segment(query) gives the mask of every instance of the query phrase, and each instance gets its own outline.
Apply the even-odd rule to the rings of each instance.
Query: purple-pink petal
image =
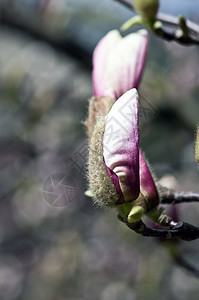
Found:
[[[135,33],[130,34],[123,38],[121,36],[118,31],[114,30],[110,32],[100,41],[95,49],[93,57],[93,84],[95,97],[108,96],[118,98],[130,89],[138,87],[142,74],[146,59],[146,56],[148,48],[148,35],[146,30],[141,30]]]
[[[93,70],[92,74],[93,88],[93,92],[95,97],[108,96],[114,97],[114,93],[113,89],[108,90],[106,83],[105,76],[105,72],[111,52],[116,46],[122,38],[118,31],[116,30],[111,30],[105,37],[100,40],[95,49],[93,55]]]
[[[107,166],[105,162],[104,161],[108,174],[110,177],[116,189],[117,193],[121,196],[123,196],[119,182],[119,180],[116,174]]]
[[[138,121],[138,97],[136,89],[132,89],[128,91],[115,102],[107,116],[105,130],[103,140],[103,153],[106,166],[112,170],[117,175],[125,201],[133,201],[138,197],[140,189],[139,188],[139,144]]]
[[[140,190],[143,195],[148,199],[151,205],[152,206],[153,206],[157,205],[159,201],[159,197],[157,189],[150,171],[148,166],[141,152],[142,151],[139,151],[140,175]]]
[[[145,64],[147,51],[148,47],[148,35],[146,30],[140,30],[140,31],[128,35],[121,40],[112,51],[107,64],[106,69],[105,76],[106,86],[113,88],[117,99],[118,98],[130,89],[134,88],[138,88],[142,74],[143,69]]]
[[[137,52],[137,59],[135,63],[135,78],[132,84],[132,87],[138,88],[139,84],[140,83],[144,67],[146,62],[146,58],[148,49],[148,34],[146,30],[141,30],[139,31],[140,37],[140,41],[139,46]]]

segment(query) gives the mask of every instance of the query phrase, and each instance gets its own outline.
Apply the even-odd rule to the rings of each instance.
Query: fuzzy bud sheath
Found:
[[[84,124],[86,128],[87,134],[89,139],[91,138],[93,133],[94,127],[97,121],[97,118],[100,116],[106,116],[110,110],[115,101],[115,99],[107,96],[103,96],[98,98],[92,97],[89,101],[88,116]]]
[[[89,188],[94,197],[94,202],[101,206],[105,206],[114,207],[119,199],[120,197],[112,181],[107,172],[106,165],[105,167],[103,156],[103,137],[105,129],[105,117],[98,117],[96,125],[95,125],[91,140],[90,139],[89,152],[88,168],[89,178]]]

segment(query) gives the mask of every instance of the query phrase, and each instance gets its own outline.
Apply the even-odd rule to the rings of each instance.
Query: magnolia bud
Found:
[[[159,1],[157,0],[133,0],[133,4],[136,11],[138,13],[144,18],[142,19],[154,19],[157,13],[159,6]]]
[[[199,163],[199,125],[197,128],[197,132],[195,144],[195,157],[197,162]]]

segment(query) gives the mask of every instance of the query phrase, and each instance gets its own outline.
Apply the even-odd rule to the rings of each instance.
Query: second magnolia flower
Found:
[[[127,91],[132,88],[138,88],[139,83],[141,78],[146,59],[146,56],[148,48],[148,35],[146,30],[139,30],[138,32],[130,34],[123,38],[117,30],[113,30],[108,33],[98,44],[95,49],[93,56],[93,75],[92,73],[94,96],[97,98],[103,96],[108,96],[117,99]]]
[[[98,116],[107,115],[114,102],[127,91],[133,88],[138,88],[142,75],[146,60],[146,56],[148,48],[148,35],[146,30],[141,30],[135,33],[130,34],[123,38],[117,30],[112,30],[101,39],[94,50],[93,57],[93,69],[92,76],[94,97],[91,98],[89,102],[89,112],[88,117],[85,123],[87,130],[88,137],[91,138],[94,126]]]

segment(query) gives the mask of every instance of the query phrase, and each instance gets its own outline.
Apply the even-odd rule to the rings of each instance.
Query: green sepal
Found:
[[[162,207],[158,208],[160,207],[155,207],[146,213],[147,217],[156,223],[158,223],[158,220],[161,215],[165,209]]]
[[[134,206],[131,210],[128,216],[128,222],[130,223],[134,223],[140,221],[144,213],[144,211],[143,207],[139,206]]]
[[[124,202],[124,203],[117,206],[118,212],[118,213],[122,218],[122,219],[126,221],[128,220],[128,216],[131,210],[133,205],[132,202]]]
[[[87,190],[87,192],[86,190],[84,194],[89,197],[93,198],[94,196],[90,190]]]
[[[162,22],[158,20],[154,20],[152,26],[151,26],[153,30],[158,30],[162,28]]]
[[[179,26],[183,33],[183,36],[186,37],[189,35],[189,30],[187,26],[185,17],[181,16],[179,16]]]
[[[196,137],[195,144],[195,157],[198,164],[199,164],[199,126],[198,124]]]

